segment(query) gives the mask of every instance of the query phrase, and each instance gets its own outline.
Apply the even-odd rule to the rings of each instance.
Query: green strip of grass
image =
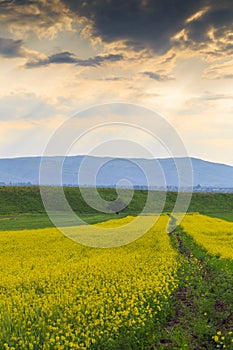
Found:
[[[0,216],[0,231],[9,231],[29,229],[40,229],[45,228],[54,227],[54,225],[46,214],[40,213],[42,214],[27,213],[29,214],[7,215]],[[90,224],[94,224],[112,219],[121,218],[125,216],[125,214],[118,214],[120,215],[103,213],[97,214],[82,214],[78,213],[77,215],[86,223]],[[74,222],[70,223],[64,216],[63,225],[61,226],[67,226],[74,225]],[[63,214],[58,212],[57,215],[61,215]]]
[[[210,255],[207,251],[196,244],[195,240],[185,233],[182,228],[178,228],[171,236],[171,241],[180,254],[180,260],[181,266],[179,272],[180,284],[173,297],[173,305],[171,313],[167,320],[164,332],[164,347],[161,343],[156,349],[163,349],[170,345],[170,349],[205,349],[209,350],[218,349],[233,349],[233,337],[232,333],[233,325],[233,292],[232,288],[233,282],[233,261],[221,259],[217,257]]]
[[[11,230],[32,229],[49,227],[53,226],[46,213],[40,194],[40,190],[38,186],[0,186],[0,230]],[[89,223],[94,223],[128,215],[138,215],[144,208],[147,199],[148,191],[144,190],[135,190],[132,200],[128,206],[118,216],[113,213],[106,214],[98,211],[88,205],[83,198],[79,188],[74,188],[68,187],[64,189],[65,195],[72,209],[82,218]],[[214,217],[219,217],[233,222],[233,194],[205,193],[194,193],[188,211],[191,212],[197,212]],[[117,193],[115,189],[101,188],[98,191],[100,195],[106,202],[106,208],[109,209],[111,202],[117,198]],[[176,192],[167,192],[166,201],[162,212],[172,212],[177,196]],[[164,192],[152,191],[154,198],[153,202],[158,204],[158,209],[160,206],[160,202],[164,196]],[[92,197],[94,189],[85,187],[86,197]],[[58,200],[54,209],[61,213],[62,209],[62,203]],[[47,189],[52,197],[54,188],[48,187]],[[148,212],[154,213],[154,208],[148,206]],[[127,194],[125,189],[121,189],[123,195]],[[184,193],[183,196],[188,195]],[[65,222],[64,225],[69,224]]]
[[[40,190],[38,186],[0,186],[0,215],[4,215],[28,213],[46,213],[40,195]],[[189,209],[190,212],[211,213],[233,213],[233,193],[229,194],[215,193],[193,193],[191,203]],[[82,196],[79,188],[67,187],[63,189],[69,203],[74,211],[85,214],[96,214],[99,212],[90,207],[85,201]],[[144,207],[146,202],[148,191],[146,190],[135,190],[132,200],[125,210],[126,214],[138,214]],[[117,193],[115,189],[107,188],[100,188],[98,191],[101,197],[107,201],[111,202],[117,198]],[[174,192],[167,192],[166,201],[164,208],[164,212],[171,212],[174,206],[178,194]],[[163,198],[164,192],[152,191],[152,196],[154,196],[154,200],[158,202]],[[86,196],[92,197],[95,189],[89,188],[85,188]],[[59,200],[55,202],[57,206],[56,210],[62,210],[61,204]],[[53,196],[53,188],[49,187],[47,188]],[[123,194],[129,190],[121,189]],[[184,192],[183,197],[188,196]],[[150,211],[151,207],[147,209]]]
[[[219,212],[209,213],[205,214],[207,215],[214,218],[218,218],[228,221],[233,222],[233,211],[229,212]]]

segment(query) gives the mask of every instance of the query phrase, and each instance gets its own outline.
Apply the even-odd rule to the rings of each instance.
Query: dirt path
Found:
[[[171,244],[176,248],[179,253],[180,268],[178,273],[180,284],[173,296],[173,308],[164,329],[164,337],[161,342],[161,346],[156,349],[185,349],[194,350],[233,349],[233,345],[230,334],[233,329],[233,293],[232,289],[233,281],[233,262],[228,264],[228,262],[209,255],[205,250],[198,246],[194,240],[184,232],[180,226],[170,234]]]

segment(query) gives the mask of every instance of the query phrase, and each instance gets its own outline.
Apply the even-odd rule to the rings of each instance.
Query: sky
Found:
[[[0,158],[11,157],[41,155],[56,129],[81,110],[100,104],[120,102],[143,106],[158,113],[172,126],[183,141],[189,155],[211,161],[233,165],[233,0],[77,0],[0,0]],[[92,144],[104,142],[104,132],[97,132],[90,137]],[[82,154],[88,153],[88,138],[74,152]],[[143,156],[137,146],[128,148],[127,156]],[[111,155],[110,149],[105,147],[101,154]],[[158,146],[155,156],[160,157],[164,155]],[[103,115],[99,120],[100,124],[109,118]],[[86,120],[84,115],[81,121],[83,127]],[[139,137],[141,144],[148,141]],[[92,123],[96,122],[95,115]]]

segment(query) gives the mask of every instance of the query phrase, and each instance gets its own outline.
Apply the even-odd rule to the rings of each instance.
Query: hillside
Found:
[[[0,215],[5,215],[25,213],[45,213],[45,211],[40,195],[39,187],[35,186],[0,186]],[[192,200],[189,208],[189,212],[211,213],[226,212],[233,212],[233,194],[211,193],[193,193]],[[97,214],[98,212],[94,209],[88,206],[82,197],[79,188],[66,187],[64,190],[69,203],[75,212],[86,214]],[[130,204],[124,211],[125,214],[136,214],[140,212],[144,206],[147,196],[147,190],[135,190],[133,198]],[[116,192],[114,189],[104,188],[100,188],[99,192],[102,198],[108,201],[116,200]],[[175,202],[177,194],[174,192],[168,192],[164,211],[167,212],[171,211]],[[161,198],[162,193],[157,191],[153,191],[153,195],[157,201]],[[93,189],[89,188],[84,189],[88,195],[91,196]],[[55,209],[59,211],[62,210],[58,203]]]
[[[62,182],[64,185],[79,186],[114,187],[121,179],[125,179],[132,183],[132,186],[147,187],[148,183],[144,172],[151,175],[150,186],[159,187],[170,186],[171,188],[179,185],[178,176],[174,160],[171,158],[157,159],[128,159],[75,156],[70,156],[65,159],[62,171]],[[8,185],[24,184],[39,185],[39,173],[41,157],[26,157],[24,158],[0,159],[0,183]],[[225,188],[233,188],[233,167],[228,165],[214,163],[195,158],[191,158],[193,170],[193,186]],[[56,185],[57,183],[51,174],[61,159],[60,157],[46,157],[48,174],[43,183],[47,185]],[[95,179],[93,176],[94,169],[100,168]],[[80,166],[85,158],[85,165],[80,172]],[[77,180],[80,173],[82,176]]]

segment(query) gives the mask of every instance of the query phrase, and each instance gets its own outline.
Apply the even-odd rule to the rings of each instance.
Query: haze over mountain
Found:
[[[65,158],[62,169],[62,184],[67,185],[93,186],[114,187],[117,183],[119,187],[126,186],[130,183],[134,186],[145,187],[149,186],[152,187],[162,187],[166,186],[175,187],[179,184],[178,176],[174,159],[170,158],[152,159],[130,158],[125,159],[119,158],[84,156],[70,156]],[[22,158],[16,158],[0,159],[0,182],[7,185],[26,184],[39,185],[39,178],[41,157],[24,157]],[[193,186],[227,188],[233,188],[233,167],[228,165],[214,163],[195,158],[190,158],[192,163],[193,173]],[[63,157],[45,157],[47,172],[43,179],[43,184],[50,185],[56,185],[57,183],[54,179],[53,174],[56,168],[61,161]]]

